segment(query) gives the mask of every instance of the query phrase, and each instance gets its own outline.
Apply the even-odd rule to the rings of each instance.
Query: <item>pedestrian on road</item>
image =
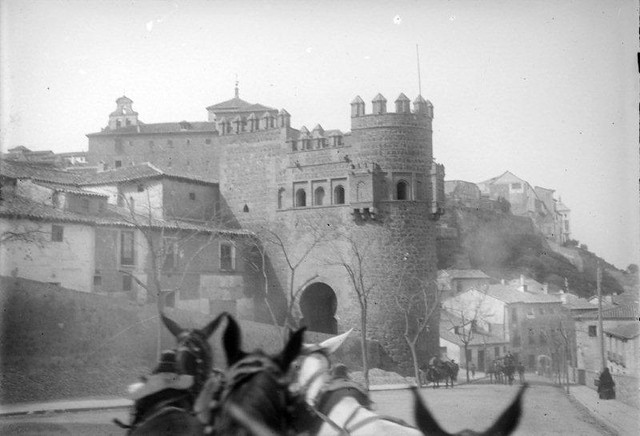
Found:
[[[608,368],[605,368],[599,376],[598,389],[599,399],[615,399],[615,384],[611,375]]]

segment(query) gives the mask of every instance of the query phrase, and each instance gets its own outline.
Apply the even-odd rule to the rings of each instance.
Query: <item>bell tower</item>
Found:
[[[116,100],[117,107],[116,110],[109,115],[109,128],[113,130],[129,126],[138,124],[138,113],[132,110],[132,105],[133,101],[126,96],[122,96]]]

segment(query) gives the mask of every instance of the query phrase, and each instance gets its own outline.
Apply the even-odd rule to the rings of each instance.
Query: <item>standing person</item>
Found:
[[[598,389],[599,399],[615,399],[615,384],[608,368],[606,366],[599,377]]]
[[[472,362],[470,366],[471,374],[472,374],[472,378],[475,378],[476,367],[475,363]]]

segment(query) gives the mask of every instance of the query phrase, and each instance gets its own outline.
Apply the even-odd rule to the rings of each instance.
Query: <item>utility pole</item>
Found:
[[[597,266],[597,280],[598,306],[598,325],[600,340],[600,351],[602,367],[601,370],[602,370],[606,367],[606,363],[604,349],[604,337],[602,315],[602,302],[601,279],[601,273],[600,264],[598,261]]]

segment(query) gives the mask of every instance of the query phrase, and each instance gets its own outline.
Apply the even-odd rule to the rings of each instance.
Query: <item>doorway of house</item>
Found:
[[[337,334],[337,321],[335,317],[337,306],[337,299],[335,293],[331,287],[324,283],[313,283],[306,288],[303,292],[300,299],[300,307],[303,317],[300,322],[301,326],[305,326],[311,331],[333,334]]]

